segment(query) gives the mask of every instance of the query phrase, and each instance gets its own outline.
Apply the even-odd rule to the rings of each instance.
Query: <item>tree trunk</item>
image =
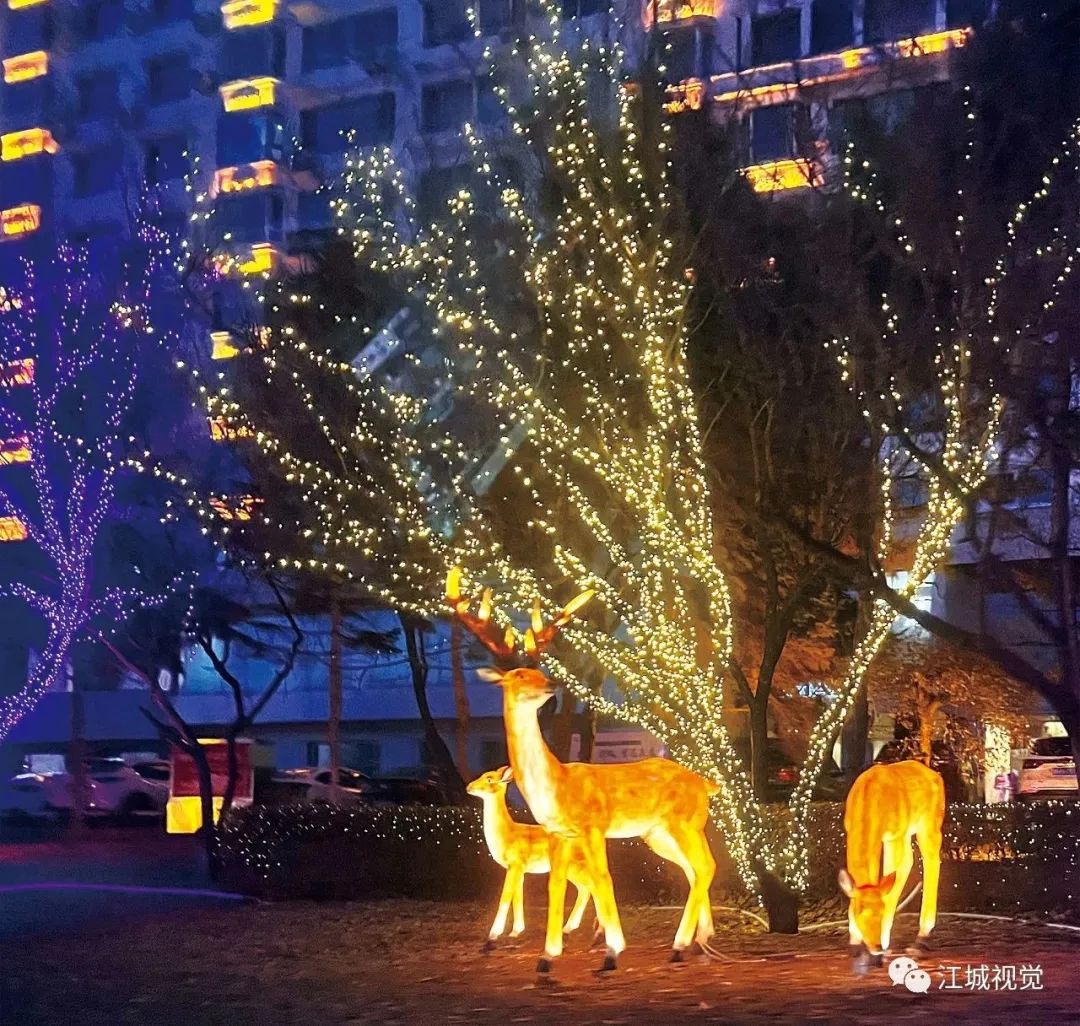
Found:
[[[86,761],[88,755],[85,734],[85,707],[83,691],[77,678],[73,675],[71,679],[71,741],[69,749],[71,801],[70,816],[70,835],[74,840],[85,834],[87,811],[90,793],[90,783],[87,772]]]
[[[596,733],[596,711],[590,706],[586,705],[580,719],[580,736],[581,740],[579,758],[580,762],[591,762],[593,758]]]
[[[561,763],[569,761],[577,708],[577,700],[567,689],[563,687],[560,701],[550,714],[550,747],[552,752]]]
[[[450,628],[452,682],[454,691],[456,724],[455,735],[455,755],[458,772],[465,781],[471,779],[468,755],[468,739],[470,720],[470,709],[464,669],[464,648],[465,640],[461,624],[454,618]]]
[[[226,735],[227,759],[227,780],[221,807],[220,818],[223,821],[234,800],[239,771],[237,750],[236,733],[235,729],[229,729]]]
[[[202,837],[207,860],[208,874],[212,880],[217,880],[220,874],[220,864],[218,838],[218,831],[214,821],[212,781],[209,764],[204,747],[193,739],[188,744],[188,751],[195,763],[199,784],[201,817],[202,825],[199,832]]]
[[[399,617],[403,628],[414,694],[423,726],[428,755],[447,799],[452,803],[465,804],[467,799],[464,783],[445,742],[439,733],[432,714],[426,692],[428,666],[422,628],[400,612]]]
[[[849,785],[870,764],[869,727],[870,723],[867,681],[864,677],[841,733],[841,768]]]
[[[331,606],[330,643],[328,678],[328,712],[327,735],[330,774],[329,797],[331,802],[335,804],[339,801],[340,751],[340,728],[342,712],[342,614],[339,601],[335,598]]]
[[[759,685],[759,693],[750,700],[749,730],[750,736],[750,769],[751,781],[755,796],[761,801],[767,799],[768,777],[768,722],[767,713],[768,705],[767,698],[761,695]]]
[[[759,879],[762,897],[766,909],[770,933],[793,934],[798,933],[799,925],[798,911],[799,907],[799,895],[776,875],[766,870],[763,864],[754,859],[753,868]]]

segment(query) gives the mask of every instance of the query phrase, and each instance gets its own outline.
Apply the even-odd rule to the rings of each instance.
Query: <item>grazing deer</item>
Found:
[[[537,822],[557,840],[552,848],[545,950],[537,971],[549,972],[554,958],[562,953],[562,919],[569,862],[576,851],[583,855],[598,919],[605,934],[606,950],[603,970],[613,970],[625,943],[608,867],[605,838],[641,837],[654,852],[682,868],[691,887],[674,940],[672,960],[678,962],[694,940],[704,945],[714,932],[709,892],[716,866],[705,835],[710,798],[719,788],[674,762],[656,757],[626,764],[560,763],[544,741],[536,715],[557,689],[535,665],[507,670],[480,671],[483,677],[502,686],[509,753],[514,777]],[[502,633],[491,619],[491,592],[485,590],[477,615],[470,613],[470,601],[460,596],[460,572],[455,570],[447,578],[447,598],[461,622],[503,663],[515,659],[513,629]],[[560,629],[592,594],[588,592],[572,601],[553,622],[543,625],[538,602],[533,608],[532,625],[525,636],[525,653],[535,664]]]
[[[485,840],[492,858],[506,870],[499,906],[483,949],[490,950],[505,930],[511,902],[513,906],[513,928],[509,936],[516,937],[524,931],[523,889],[525,873],[549,873],[551,864],[551,837],[541,826],[517,822],[511,816],[506,805],[506,790],[513,776],[510,766],[482,774],[467,785],[467,792],[483,801],[483,825]],[[564,928],[564,932],[571,932],[579,927],[590,897],[590,889],[584,859],[579,855],[572,859],[568,867],[568,877],[577,890],[575,903]]]
[[[916,760],[871,766],[856,779],[847,797],[844,822],[847,839],[846,868],[840,869],[838,877],[841,888],[849,898],[849,933],[852,946],[862,945],[877,963],[888,948],[897,906],[914,862],[912,838],[917,839],[923,862],[923,886],[916,952],[924,945],[935,924],[945,801],[944,783],[940,775]]]

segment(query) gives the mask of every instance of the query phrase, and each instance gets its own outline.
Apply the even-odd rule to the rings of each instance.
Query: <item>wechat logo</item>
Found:
[[[902,984],[912,993],[919,994],[924,994],[929,991],[931,984],[931,978],[928,972],[920,968],[915,960],[907,956],[900,956],[891,961],[888,968],[888,973],[894,986]]]

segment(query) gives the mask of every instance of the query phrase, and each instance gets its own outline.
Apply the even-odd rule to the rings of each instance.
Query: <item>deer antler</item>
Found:
[[[545,626],[542,617],[539,598],[534,601],[531,617],[531,626],[525,633],[525,647],[527,655],[537,661],[557,635],[561,627],[570,621],[576,612],[591,600],[594,594],[594,590],[585,590],[567,604],[554,620]]]
[[[446,598],[458,619],[497,659],[508,660],[515,656],[515,636],[513,628],[508,626],[503,633],[491,618],[492,606],[492,589],[485,589],[482,595],[477,615],[470,612],[471,599],[461,596],[460,589],[462,572],[460,567],[454,567],[448,572],[446,586]]]

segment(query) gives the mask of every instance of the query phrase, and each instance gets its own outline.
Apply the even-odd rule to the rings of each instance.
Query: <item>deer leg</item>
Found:
[[[562,839],[553,837],[551,842],[550,855],[551,868],[549,873],[547,923],[544,953],[537,964],[537,971],[541,973],[550,972],[553,960],[562,954],[563,944],[563,935],[562,930],[569,858],[569,842]]]
[[[572,881],[576,889],[576,896],[574,905],[564,927],[564,933],[574,932],[580,926],[590,899],[590,892],[588,886],[579,879]]]
[[[921,899],[917,947],[926,940],[934,928],[936,921],[939,878],[940,873],[942,836],[940,827],[933,827],[917,835],[923,866],[923,889]]]
[[[607,861],[606,842],[602,833],[594,831],[583,839],[583,851],[592,885],[595,908],[604,931],[606,950],[602,971],[609,971],[617,968],[617,957],[625,948],[625,940],[622,929]]]
[[[484,950],[491,950],[494,946],[496,940],[501,936],[505,929],[508,915],[514,892],[514,864],[507,868],[504,879],[497,911],[489,932],[487,940],[484,945]]]
[[[695,876],[694,886],[697,891],[697,906],[698,912],[697,929],[694,938],[698,944],[704,946],[714,934],[710,893],[710,888],[715,875],[716,864],[703,829],[698,830],[686,829],[683,848],[692,865]]]
[[[524,884],[524,866],[518,866],[516,870],[516,875],[512,901],[513,913],[513,928],[510,933],[510,937],[518,937],[525,929],[523,888]]]
[[[671,961],[678,962],[683,960],[683,952],[690,946],[699,917],[695,868],[680,844],[667,830],[655,829],[644,837],[645,842],[655,853],[679,866],[686,876],[689,886],[689,891],[682,915],[675,936]]]
[[[883,855],[883,865],[890,864],[895,867],[896,878],[890,891],[885,897],[885,906],[882,918],[881,947],[883,952],[889,950],[892,929],[896,913],[897,906],[902,895],[914,863],[914,854],[910,837],[903,837],[897,840],[885,842],[885,850],[887,854]]]

